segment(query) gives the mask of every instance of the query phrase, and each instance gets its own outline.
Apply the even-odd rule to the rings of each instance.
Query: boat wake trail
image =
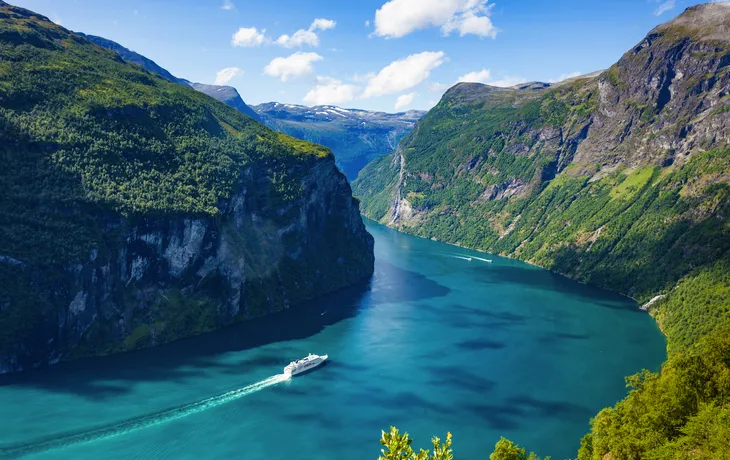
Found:
[[[454,254],[449,254],[450,257],[456,258],[469,261],[476,260],[482,261],[488,263],[492,263],[492,260],[479,257],[475,256],[470,256],[468,257],[460,255]]]
[[[21,445],[0,448],[0,458],[16,458],[31,454],[114,437],[138,430],[162,424],[213,408],[241,398],[269,387],[290,380],[290,375],[280,374],[242,388],[196,402],[159,412],[130,419],[117,423],[77,433],[72,433]]]

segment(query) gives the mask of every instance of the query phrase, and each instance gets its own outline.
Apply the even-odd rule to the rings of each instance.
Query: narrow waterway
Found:
[[[296,309],[213,333],[150,350],[60,365],[50,369],[0,377],[0,456],[40,459],[185,459],[244,458],[248,460],[373,460],[378,457],[380,431],[392,424],[411,433],[416,447],[429,447],[430,436],[453,432],[456,459],[485,459],[501,435],[557,460],[573,456],[593,414],[625,395],[624,377],[645,368],[656,370],[663,359],[665,343],[653,320],[626,298],[574,282],[527,264],[408,236],[373,223],[367,224],[376,241],[376,272],[371,281]],[[308,353],[329,354],[329,363],[312,372],[289,380],[279,376],[287,363]]]

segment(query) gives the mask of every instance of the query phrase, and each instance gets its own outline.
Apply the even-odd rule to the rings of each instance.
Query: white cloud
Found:
[[[371,20],[366,20],[365,23],[365,27],[369,27],[371,22],[369,21]]]
[[[411,55],[403,59],[394,61],[392,63],[380,70],[378,74],[374,75],[369,78],[368,84],[363,96],[365,98],[393,93],[409,89],[415,86],[425,80],[430,76],[431,71],[445,62],[445,53],[441,51],[436,52],[425,52]]]
[[[283,34],[275,41],[275,43],[284,47],[289,48],[300,47],[304,45],[315,47],[319,46],[319,38],[316,32],[318,29],[323,31],[334,28],[336,25],[336,21],[323,18],[316,18],[307,30],[303,29],[299,29],[291,35]]]
[[[222,5],[221,8],[228,11],[235,10],[235,4],[230,0],[224,0]]]
[[[231,44],[235,47],[257,47],[263,45],[267,40],[264,35],[266,31],[265,29],[260,32],[255,27],[249,28],[244,28],[242,27],[233,35]]]
[[[581,75],[581,72],[570,72],[572,73],[563,74],[556,78],[548,80],[548,83],[555,83],[563,81],[568,79],[577,77]]]
[[[244,72],[240,68],[234,67],[228,67],[230,68],[225,68],[221,70],[217,73],[215,81],[215,85],[224,85],[234,78],[242,74]]]
[[[319,39],[316,33],[308,30],[300,29],[290,36],[286,34],[281,35],[275,42],[277,44],[287,48],[300,47],[306,44],[313,47],[317,47],[319,44]]]
[[[498,31],[489,17],[491,5],[487,5],[488,0],[390,0],[377,10],[375,16],[375,35],[391,38],[400,38],[417,30],[432,26],[441,28],[443,34],[447,35],[452,32],[457,32],[462,36],[470,34],[487,37],[495,38]]]
[[[285,82],[310,74],[314,72],[314,63],[323,59],[319,54],[311,52],[297,52],[287,57],[279,57],[272,60],[264,69],[264,73],[270,76],[278,78]]]
[[[417,94],[417,93],[413,92],[413,93],[404,94],[398,97],[394,107],[396,111],[400,109],[409,106],[413,101]]]
[[[316,105],[336,105],[351,101],[355,98],[360,88],[358,86],[350,84],[344,84],[339,80],[328,77],[317,77],[317,82],[314,88],[309,91],[305,96],[303,100],[308,103]]]
[[[484,83],[488,82],[491,76],[490,71],[486,69],[481,69],[483,70],[470,72],[458,78],[456,82],[471,82]]]
[[[669,0],[667,1],[662,3],[658,6],[654,12],[655,15],[658,16],[662,15],[662,14],[675,8],[675,0]]]
[[[336,21],[324,18],[316,18],[310,26],[310,30],[328,30],[334,28],[336,25]]]

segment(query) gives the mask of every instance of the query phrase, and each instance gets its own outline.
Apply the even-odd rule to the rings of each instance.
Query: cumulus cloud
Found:
[[[466,82],[487,83],[491,76],[491,72],[486,69],[481,69],[483,70],[470,72],[458,78],[456,82]]]
[[[215,81],[215,85],[224,85],[234,78],[242,74],[244,72],[240,68],[234,67],[228,67],[230,68],[225,68],[221,70],[217,73]]]
[[[328,77],[317,77],[316,85],[306,94],[303,100],[308,103],[316,105],[336,105],[345,103],[354,100],[359,90],[358,86],[350,84],[344,84],[339,80]]]
[[[297,52],[287,57],[279,57],[272,60],[264,69],[264,73],[270,76],[281,79],[281,81],[286,82],[310,74],[314,72],[314,63],[323,59],[319,54],[311,52]]]
[[[377,10],[375,16],[375,34],[388,38],[398,38],[409,34],[419,29],[430,27],[440,27],[444,36],[456,31],[462,36],[469,34],[485,37],[495,38],[498,31],[489,17],[491,5],[487,5],[488,0],[390,0]]]
[[[260,32],[255,27],[247,28],[242,27],[233,35],[231,44],[235,47],[257,47],[263,45],[267,41],[264,34],[266,31],[265,29]]]
[[[671,10],[675,8],[676,3],[675,0],[669,0],[667,1],[662,3],[658,6],[654,12],[654,15],[659,16],[666,12]]]
[[[275,41],[275,43],[284,47],[289,48],[300,47],[306,45],[317,47],[319,44],[319,37],[316,32],[319,30],[323,31],[334,28],[336,25],[336,21],[324,18],[316,18],[311,24],[308,29],[299,29],[291,35],[283,34]]]
[[[404,94],[399,96],[396,101],[394,108],[397,110],[409,106],[417,95],[414,91],[413,93]]]
[[[324,18],[316,18],[310,26],[310,30],[328,30],[334,28],[336,25],[336,21]]]
[[[403,59],[397,60],[382,69],[376,74],[369,77],[368,84],[363,95],[364,98],[389,94],[409,89],[415,86],[428,78],[432,70],[436,68],[445,62],[445,53],[441,51],[436,52],[425,52],[411,55]]]
[[[230,0],[224,0],[222,5],[221,8],[228,11],[235,10],[235,6],[233,2]]]

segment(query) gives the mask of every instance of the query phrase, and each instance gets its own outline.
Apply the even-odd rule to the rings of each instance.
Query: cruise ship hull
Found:
[[[291,364],[284,369],[284,374],[291,376],[303,374],[317,368],[326,362],[328,355],[324,355],[322,356],[318,356],[317,359],[311,361],[304,366],[299,367],[293,365],[294,363]]]

